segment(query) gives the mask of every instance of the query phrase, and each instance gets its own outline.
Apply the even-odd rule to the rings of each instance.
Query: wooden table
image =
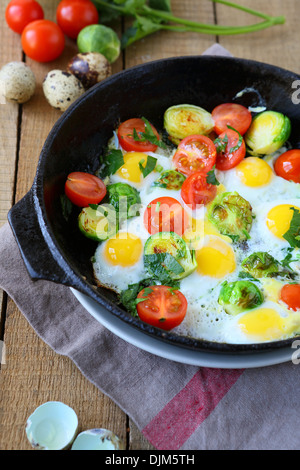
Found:
[[[152,448],[128,417],[112,401],[86,380],[76,367],[68,358],[58,355],[42,342],[6,293],[1,293],[0,340],[4,340],[6,348],[6,364],[1,366],[0,413],[0,450],[24,450],[31,449],[25,434],[26,419],[37,406],[49,400],[59,400],[73,407],[79,416],[80,430],[98,427],[114,430],[127,444],[127,449],[135,450]],[[47,72],[55,68],[64,69],[68,61],[77,51],[75,43],[69,40],[62,56],[56,61],[49,64],[40,64],[23,57],[19,36],[9,29],[4,20],[4,13],[8,0],[2,0],[0,8],[0,67],[6,63],[15,60],[26,60],[36,75],[38,85],[35,95],[31,101],[22,106],[8,103],[0,107],[0,224],[5,224],[8,210],[31,188],[41,148],[50,130],[61,114],[47,104],[42,91],[41,83]],[[235,0],[239,3],[276,16],[285,15],[287,24],[247,35],[223,37],[207,36],[191,33],[159,32],[131,46],[113,66],[113,72],[152,60],[174,56],[200,54],[217,41],[235,56],[271,63],[300,73],[299,0]],[[240,25],[252,23],[256,20],[244,13],[221,5],[216,5],[208,0],[172,0],[173,14],[195,20],[228,25]],[[59,0],[40,0],[47,19],[55,19],[55,13]],[[117,24],[115,29],[120,30],[121,25]]]

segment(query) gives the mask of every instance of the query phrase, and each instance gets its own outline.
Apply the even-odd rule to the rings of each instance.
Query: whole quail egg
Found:
[[[44,94],[46,98],[50,105],[59,110],[64,111],[78,98],[85,92],[85,90],[81,82],[74,75],[69,72],[56,69],[49,72],[44,79],[43,84],[43,88]]]
[[[105,79],[111,75],[112,71],[111,65],[105,56],[100,53],[94,52],[88,52],[86,53],[79,53],[72,58],[68,64],[67,71],[73,74],[80,80],[86,90],[89,88]]]
[[[21,104],[27,102],[33,95],[35,91],[36,87],[36,81],[35,76],[31,69],[28,65],[23,62],[13,61],[15,62],[10,62],[3,66],[0,71],[0,84],[1,94],[9,101],[15,102]]]

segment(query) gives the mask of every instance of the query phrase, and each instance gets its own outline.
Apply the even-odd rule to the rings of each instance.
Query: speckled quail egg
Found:
[[[27,102],[33,95],[35,91],[36,87],[36,81],[35,76],[31,69],[28,65],[23,62],[14,61],[6,64],[1,68],[0,73],[0,86],[1,94],[9,101],[15,102],[21,104]]]
[[[46,98],[50,105],[61,111],[65,111],[71,104],[85,92],[85,90],[81,82],[74,75],[69,72],[55,69],[49,72],[44,79],[43,84],[43,88],[44,94]]]
[[[40,450],[64,450],[70,448],[78,431],[78,418],[74,410],[64,403],[56,401],[50,401],[39,406],[29,417],[26,424],[26,435],[33,448]]]
[[[117,436],[111,431],[104,429],[99,428],[97,429],[92,429],[81,432],[76,438],[72,446],[71,450],[125,450],[125,446],[118,436]]]
[[[89,88],[105,79],[111,75],[112,71],[111,65],[104,55],[100,53],[94,52],[89,52],[87,53],[79,53],[72,58],[68,64],[67,71],[73,74],[80,80],[86,90]]]

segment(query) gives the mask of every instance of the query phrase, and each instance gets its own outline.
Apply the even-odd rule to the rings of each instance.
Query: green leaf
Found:
[[[230,129],[234,131],[239,134],[239,139],[237,145],[229,149],[229,152],[232,153],[233,153],[238,150],[241,146],[243,142],[243,138],[242,136],[237,130],[230,126],[226,126]]]
[[[150,8],[151,8],[164,11],[171,12],[171,1],[169,0],[149,0],[149,4]]]
[[[147,162],[145,167],[143,167],[144,159],[142,159],[139,163],[139,167],[142,173],[144,178],[150,174],[155,168],[156,166],[157,160],[156,158],[149,155],[147,157]]]
[[[292,269],[290,265],[290,263],[299,261],[300,259],[300,254],[296,254],[294,258],[296,259],[293,259],[292,251],[293,253],[294,249],[290,247],[291,248],[287,248],[287,254],[284,259],[280,262],[283,267],[288,267],[286,268]]]
[[[145,263],[145,267],[160,281],[165,284],[170,284],[172,281],[172,274],[178,275],[185,271],[183,268],[176,260],[171,254],[167,253],[155,253],[157,254],[145,255],[144,259]]]
[[[136,19],[133,23],[130,28],[125,31],[121,38],[121,48],[124,49],[133,43],[141,39],[162,29],[159,22],[156,21],[149,18],[143,17],[136,15]]]
[[[152,285],[156,285],[157,281],[156,281],[152,278],[148,278],[150,279],[145,279],[139,282],[134,284],[128,285],[127,289],[123,290],[120,295],[120,301],[125,308],[134,316],[137,316],[136,305],[137,296],[139,292],[146,288],[147,288]]]
[[[294,207],[290,207],[290,209],[294,211],[293,217],[291,221],[289,230],[283,235],[283,238],[288,241],[291,247],[296,248],[296,247],[300,248],[300,211]]]
[[[228,136],[225,134],[224,138],[219,138],[215,139],[214,143],[216,147],[217,151],[217,153],[221,153],[226,151],[226,149],[228,142]]]
[[[118,149],[112,149],[108,151],[108,153],[104,156],[103,161],[103,166],[100,172],[101,177],[103,178],[110,175],[114,174],[118,171],[120,167],[124,165],[124,159],[122,151]]]
[[[207,173],[207,183],[210,184],[214,185],[219,186],[220,184],[215,175],[215,165],[212,170]]]

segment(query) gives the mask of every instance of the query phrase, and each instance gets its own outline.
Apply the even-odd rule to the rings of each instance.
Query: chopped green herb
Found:
[[[226,151],[226,149],[228,142],[228,137],[226,133],[225,136],[223,138],[219,138],[215,139],[214,143],[216,147],[217,151],[217,153],[221,153]]]
[[[300,248],[300,211],[294,207],[290,207],[290,209],[294,212],[293,217],[291,221],[289,230],[283,235],[283,238],[288,241],[291,247],[296,248],[296,247]]]
[[[293,253],[293,248],[288,248],[287,250],[288,252],[285,258],[281,261],[281,265],[290,269],[293,269],[290,267],[290,263],[299,261],[300,259],[300,254],[296,254],[294,260],[293,258],[292,251]]]
[[[142,173],[144,178],[150,174],[155,168],[156,166],[157,160],[156,158],[149,155],[147,157],[147,162],[145,167],[143,167],[143,163],[145,163],[145,161],[143,158],[139,163],[139,167]]]
[[[136,129],[133,129],[133,137],[135,141],[142,142],[149,142],[164,149],[166,148],[166,144],[160,139],[158,139],[153,130],[150,123],[149,122],[146,118],[142,117],[143,122],[144,120],[145,126],[145,131],[143,132],[137,132]]]
[[[210,170],[207,174],[207,183],[210,184],[214,185],[219,186],[220,184],[215,175],[215,165],[212,170]]]
[[[100,171],[100,177],[103,178],[111,175],[116,173],[124,164],[124,159],[122,151],[118,149],[110,149],[103,158],[103,166],[101,170]]]
[[[145,267],[151,272],[154,277],[158,279],[163,283],[169,284],[172,280],[171,274],[177,275],[183,273],[184,269],[176,260],[170,253],[154,253],[156,254],[145,255],[144,259],[145,261]]]

